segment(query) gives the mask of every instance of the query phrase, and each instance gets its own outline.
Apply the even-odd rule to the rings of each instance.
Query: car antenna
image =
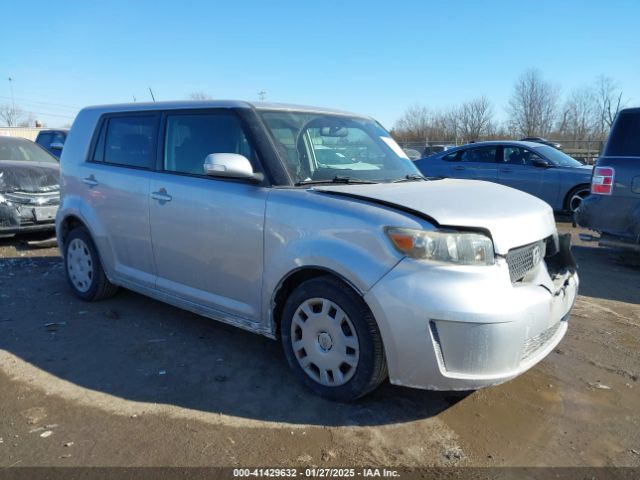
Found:
[[[155,100],[156,101],[152,90],[151,87],[148,87],[153,101],[155,104]]]

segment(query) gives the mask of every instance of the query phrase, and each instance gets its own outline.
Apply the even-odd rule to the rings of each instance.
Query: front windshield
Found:
[[[347,178],[354,181],[387,182],[421,174],[398,145],[381,126],[372,120],[336,115],[300,112],[264,111],[261,115],[269,129],[288,170],[295,183],[319,181],[331,181],[337,178]]]
[[[5,138],[0,138],[0,161],[5,160],[38,162],[57,163],[57,160],[43,149],[34,143],[23,139],[7,137]]]
[[[557,149],[550,146],[542,145],[534,149],[540,153],[549,160],[556,166],[573,167],[578,167],[583,165],[578,161]]]

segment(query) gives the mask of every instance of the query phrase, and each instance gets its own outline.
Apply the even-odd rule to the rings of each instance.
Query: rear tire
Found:
[[[331,276],[323,276],[308,280],[299,285],[287,298],[281,320],[281,338],[285,355],[289,365],[299,380],[317,395],[336,401],[349,402],[363,396],[377,388],[387,378],[387,368],[381,335],[372,313],[361,297],[347,285]]]
[[[585,198],[590,195],[590,185],[579,185],[581,186],[574,187],[567,195],[565,202],[565,208],[568,212],[575,213],[582,203]]]
[[[90,234],[85,227],[77,227],[70,232],[64,244],[64,264],[67,280],[74,294],[81,299],[87,301],[96,301],[112,297],[119,288],[108,280],[104,271],[96,248]]]

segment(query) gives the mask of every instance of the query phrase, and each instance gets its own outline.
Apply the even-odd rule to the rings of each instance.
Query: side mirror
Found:
[[[264,179],[263,173],[255,173],[248,159],[242,155],[231,153],[213,153],[206,156],[203,166],[204,173],[209,176],[244,179],[260,182]]]
[[[537,158],[532,161],[533,166],[541,168],[547,168],[551,167],[551,163],[546,160],[539,158]]]
[[[54,142],[49,145],[49,148],[56,150],[62,150],[64,145],[63,143],[58,142]]]

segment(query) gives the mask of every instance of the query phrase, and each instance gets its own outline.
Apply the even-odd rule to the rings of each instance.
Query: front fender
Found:
[[[269,196],[265,217],[264,262],[262,305],[262,318],[273,331],[272,302],[279,287],[290,274],[304,268],[322,269],[333,273],[341,278],[363,296],[388,272],[403,258],[391,245],[384,232],[384,226],[401,226],[409,228],[425,228],[426,222],[390,208],[382,207],[354,199],[304,190],[276,190]]]

